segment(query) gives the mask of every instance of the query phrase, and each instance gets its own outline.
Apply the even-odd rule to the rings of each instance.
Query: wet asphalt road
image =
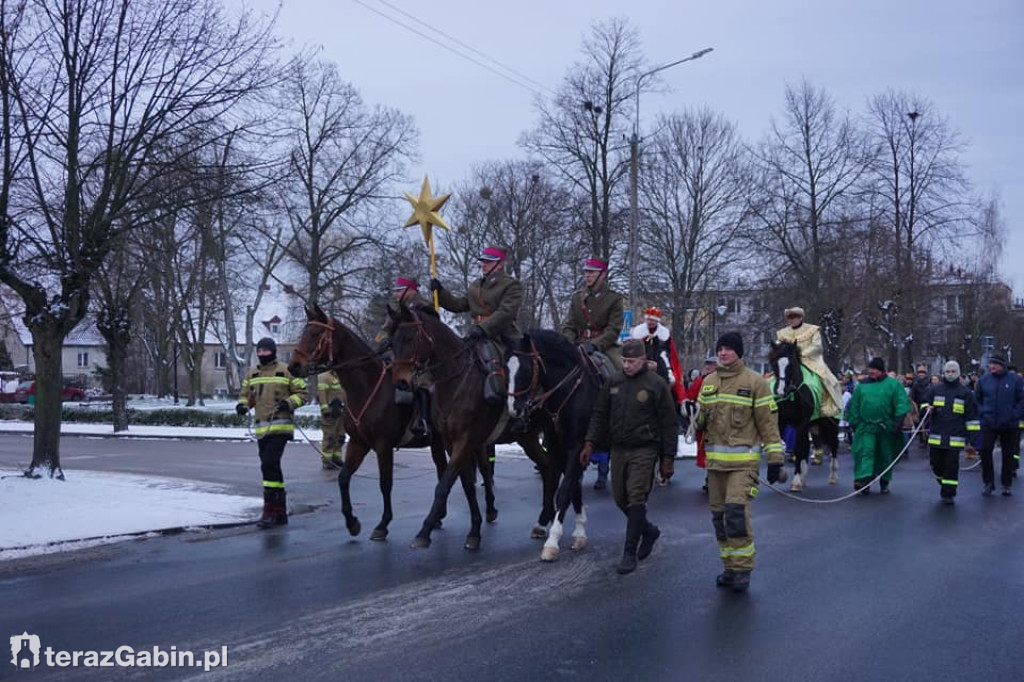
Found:
[[[1020,614],[1024,612],[1024,497],[981,498],[979,469],[964,473],[957,507],[941,507],[921,450],[898,467],[891,493],[829,505],[798,504],[764,489],[753,507],[758,563],[749,595],[735,595],[713,587],[719,565],[699,473],[690,460],[678,462],[676,481],[652,494],[650,517],[664,530],[654,555],[629,577],[614,574],[625,524],[607,492],[594,494],[586,477],[590,546],[549,565],[537,561],[541,543],[527,537],[539,507],[539,482],[528,461],[498,459],[498,522],[484,529],[482,550],[473,554],[461,548],[469,524],[461,490],[452,495],[449,516],[427,551],[407,547],[429,505],[434,480],[426,453],[401,453],[394,495],[396,517],[386,544],[366,539],[381,510],[373,459],[352,485],[364,534],[352,539],[342,525],[334,476],[322,472],[309,446],[292,444],[283,462],[292,504],[311,511],[294,515],[288,528],[262,532],[248,527],[135,540],[89,550],[0,563],[0,636],[31,632],[56,650],[105,650],[125,646],[200,651],[228,646],[228,667],[206,673],[191,669],[36,669],[32,679],[77,679],[338,680],[573,679],[602,680],[1024,680],[1024,653]],[[259,492],[254,444],[67,438],[62,445],[65,467],[173,475],[229,484],[245,493]],[[806,497],[835,497],[849,490],[851,461],[843,456],[840,487],[826,486],[826,469],[813,469]],[[30,438],[0,435],[0,466],[27,461]]]

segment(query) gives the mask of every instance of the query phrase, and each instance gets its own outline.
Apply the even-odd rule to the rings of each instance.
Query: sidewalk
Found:
[[[131,425],[127,431],[114,433],[112,424],[73,423],[62,423],[61,430],[62,435],[99,437],[108,438],[132,438],[139,439],[166,438],[186,440],[218,440],[251,441],[255,439],[250,430],[242,427],[196,427]],[[23,433],[30,434],[34,432],[34,426],[31,422],[11,421],[0,421],[0,433],[13,434]],[[320,429],[311,428],[296,429],[295,442],[319,442],[322,436]]]

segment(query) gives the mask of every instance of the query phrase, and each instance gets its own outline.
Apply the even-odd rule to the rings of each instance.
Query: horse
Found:
[[[487,446],[500,441],[510,423],[504,403],[488,402],[482,399],[488,372],[480,361],[473,346],[467,344],[439,319],[433,309],[403,305],[396,311],[389,307],[391,341],[394,357],[392,376],[394,381],[431,389],[432,396],[432,420],[449,453],[449,460],[439,479],[431,509],[411,544],[413,548],[428,548],[436,521],[443,515],[447,499],[457,477],[461,482],[470,506],[471,526],[464,547],[471,550],[479,549],[481,518],[475,495],[475,470],[482,472],[486,491],[493,486],[493,470],[487,459]],[[549,456],[537,438],[535,425],[527,424],[524,432],[513,438],[539,467],[544,483],[543,505],[539,520],[530,535],[535,538],[544,538],[545,526],[554,516],[553,500],[557,474]]]
[[[396,405],[389,368],[367,343],[337,319],[329,318],[319,307],[307,308],[307,322],[289,365],[289,370],[296,376],[307,376],[331,369],[335,370],[346,393],[346,409],[343,419],[348,437],[343,464],[337,477],[346,527],[352,536],[360,535],[361,523],[353,512],[350,491],[350,482],[371,449],[377,454],[380,490],[383,498],[383,513],[380,521],[371,533],[370,540],[384,541],[388,534],[388,526],[393,517],[391,498],[393,479],[394,451],[397,447],[429,447],[439,479],[447,464],[443,440],[434,432],[422,439],[409,438],[406,433],[413,416],[413,405]]]
[[[533,330],[523,337],[508,363],[512,383],[509,394],[512,416],[520,418],[542,414],[554,427],[554,438],[545,440],[549,453],[553,453],[560,467],[561,479],[555,499],[557,514],[553,521],[540,557],[543,562],[556,561],[559,555],[559,545],[568,508],[571,502],[575,513],[572,550],[580,550],[586,546],[586,512],[582,502],[582,485],[583,467],[579,459],[579,453],[583,446],[595,399],[603,383],[600,371],[579,347],[567,341],[558,333],[550,330]]]
[[[794,476],[790,487],[791,491],[802,491],[808,472],[808,456],[812,439],[815,447],[814,464],[822,464],[821,446],[830,450],[830,472],[828,483],[833,485],[838,483],[838,466],[839,430],[838,421],[832,417],[814,417],[820,406],[820,385],[816,395],[812,384],[821,380],[802,365],[800,350],[796,344],[783,341],[773,343],[768,357],[774,374],[773,391],[778,410],[779,429],[788,447],[792,440],[785,438],[786,429],[791,429],[795,434],[795,442],[792,446],[794,458]]]

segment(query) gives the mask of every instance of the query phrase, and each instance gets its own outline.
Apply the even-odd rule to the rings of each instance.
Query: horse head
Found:
[[[530,334],[524,334],[512,351],[508,363],[509,388],[508,397],[510,414],[517,418],[526,418],[531,408],[532,401],[538,390],[543,370],[543,360]]]
[[[410,386],[414,385],[416,377],[443,363],[449,357],[460,355],[463,350],[461,341],[440,319],[434,309],[416,305],[406,305],[403,301],[397,309],[387,308],[390,319],[391,344],[394,355],[392,366],[392,378],[397,383],[404,382]],[[452,349],[450,354],[437,352],[445,349]]]
[[[775,392],[777,396],[781,397],[797,389],[801,382],[801,360],[799,347],[794,343],[783,341],[773,342],[769,354],[769,361],[776,378],[776,385]]]
[[[328,369],[334,363],[332,338],[334,329],[333,321],[314,303],[313,307],[306,307],[307,321],[296,347],[292,354],[292,359],[289,365],[289,371],[296,376],[309,376]]]

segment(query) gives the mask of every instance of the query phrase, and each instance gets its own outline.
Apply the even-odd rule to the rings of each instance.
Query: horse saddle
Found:
[[[588,354],[581,345],[579,351],[583,363],[590,371],[591,375],[599,377],[601,384],[607,382],[616,369],[610,358],[605,353],[596,350]]]

